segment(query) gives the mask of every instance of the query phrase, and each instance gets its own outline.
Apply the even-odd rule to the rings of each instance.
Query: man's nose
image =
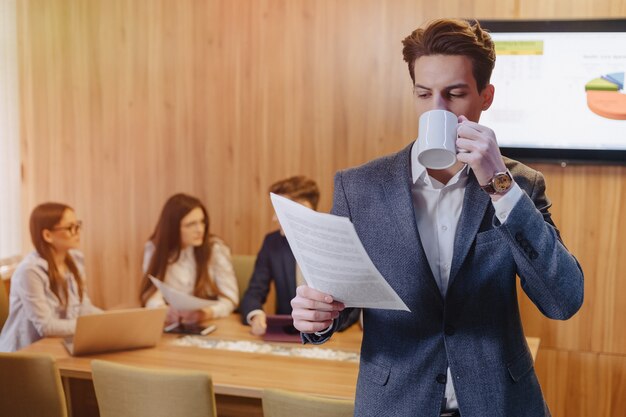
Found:
[[[439,95],[435,95],[434,97],[433,104],[433,109],[431,110],[445,110],[450,111],[448,102],[443,96]]]

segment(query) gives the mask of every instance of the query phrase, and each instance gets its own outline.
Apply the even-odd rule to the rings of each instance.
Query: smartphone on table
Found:
[[[179,334],[200,335],[204,336],[209,334],[216,330],[217,326],[215,324],[211,324],[206,327],[196,323],[185,324],[183,323],[174,323],[169,325],[164,328],[164,332],[169,333]]]

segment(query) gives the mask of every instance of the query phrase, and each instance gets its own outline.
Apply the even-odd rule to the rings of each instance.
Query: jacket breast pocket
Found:
[[[380,365],[370,362],[366,362],[362,360],[359,375],[376,384],[382,386],[386,385],[389,379],[390,372],[390,368],[385,366]]]
[[[507,364],[508,371],[513,381],[517,382],[529,372],[533,369],[533,361],[531,353],[528,349],[524,349],[524,351],[515,359]]]
[[[477,246],[478,246],[490,243],[498,242],[503,240],[503,232],[497,229],[492,229],[483,232],[477,233],[475,241]]]

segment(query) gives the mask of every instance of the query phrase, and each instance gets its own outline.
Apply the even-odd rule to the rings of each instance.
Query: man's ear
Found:
[[[42,232],[42,237],[44,241],[50,244],[52,244],[52,233],[50,230],[46,229],[45,228]]]
[[[495,88],[492,84],[488,84],[483,90],[480,94],[483,101],[482,108],[480,108],[484,111],[490,108],[490,107],[493,102],[495,92]]]

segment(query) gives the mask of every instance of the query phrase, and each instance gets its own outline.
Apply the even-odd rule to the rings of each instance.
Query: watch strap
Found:
[[[513,183],[513,178],[509,171],[499,172],[495,173],[488,183],[480,186],[484,191],[491,195],[502,194],[506,193],[512,187]],[[501,191],[496,190],[494,184],[497,179],[502,176],[507,176],[510,182],[507,188]]]
[[[496,194],[496,192],[492,184],[493,178],[489,183],[485,185],[481,185],[480,188],[489,194],[492,195]]]

